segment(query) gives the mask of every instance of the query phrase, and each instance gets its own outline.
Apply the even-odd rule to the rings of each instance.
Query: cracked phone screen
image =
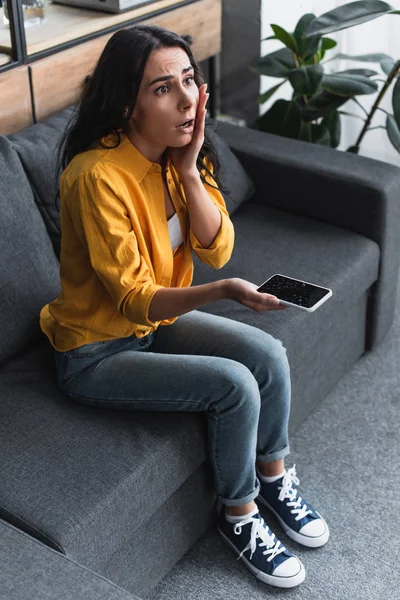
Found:
[[[305,307],[306,308],[311,308],[325,296],[330,292],[324,288],[287,277],[279,275],[275,275],[267,282],[260,287],[258,291],[274,295],[281,300]]]

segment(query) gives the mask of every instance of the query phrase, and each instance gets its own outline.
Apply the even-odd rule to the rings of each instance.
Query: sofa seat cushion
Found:
[[[96,573],[86,568],[57,552],[8,523],[0,520],[0,562],[2,566],[0,573],[0,597],[9,600],[62,600],[141,600],[136,596],[132,595]]]
[[[378,279],[379,247],[377,243],[356,233],[318,221],[278,211],[249,201],[239,209],[232,218],[235,230],[235,246],[230,260],[222,269],[212,270],[194,255],[193,259],[195,264],[193,286],[229,277],[239,277],[260,285],[273,274],[278,273],[327,287],[332,289],[333,297],[312,314],[297,308],[289,308],[284,311],[258,313],[237,303],[226,300],[202,307],[203,310],[227,316],[262,328],[267,322],[270,326],[277,319],[279,324],[277,328],[281,329],[283,322],[289,326],[294,323],[307,325],[307,319],[324,314],[330,305],[337,300],[344,299],[350,302],[364,292]]]
[[[206,460],[206,422],[204,413],[167,413],[116,411],[83,406],[64,396],[56,386],[54,369],[49,356],[48,343],[45,339],[39,346],[18,357],[15,371],[11,360],[0,371],[0,454],[2,458],[0,469],[0,516],[48,545],[86,565],[105,563],[125,544],[129,543],[134,533],[191,475]],[[47,368],[35,372],[38,355]],[[35,354],[30,368],[29,354]]]
[[[0,238],[1,242],[0,265],[0,364],[9,358],[40,332],[39,323],[39,312],[44,305],[58,296],[60,287],[59,278],[59,264],[54,252],[42,218],[35,204],[32,191],[18,156],[7,138],[0,136]]]
[[[195,264],[193,286],[225,278],[238,277],[260,285],[273,274],[278,273],[331,288],[333,296],[311,314],[294,306],[281,311],[257,312],[231,300],[225,300],[202,306],[199,310],[227,317],[261,329],[281,340],[286,349],[291,370],[292,400],[290,431],[294,432],[310,413],[332,390],[339,380],[365,351],[368,325],[368,300],[378,276],[380,251],[375,242],[356,233],[323,223],[260,206],[250,202],[240,207],[232,219],[235,229],[235,246],[230,260],[221,270],[213,270],[194,257]]]

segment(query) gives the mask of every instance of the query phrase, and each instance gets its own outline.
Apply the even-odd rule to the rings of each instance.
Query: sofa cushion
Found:
[[[206,460],[206,420],[204,414],[115,411],[84,406],[69,399],[58,390],[50,345],[45,338],[41,343],[26,349],[0,369],[0,449],[1,463],[0,516],[53,548],[74,558],[85,565],[106,564],[131,540],[135,533],[163,504]]]
[[[0,520],[0,562],[2,566],[0,572],[0,597],[9,600],[56,600],[76,600],[80,599],[91,600],[140,600],[137,596],[132,595],[101,576],[75,562],[45,545],[8,523]]]
[[[39,333],[39,312],[43,305],[57,297],[60,288],[59,277],[59,265],[44,223],[34,201],[32,192],[19,159],[10,142],[6,137],[0,136],[0,264],[0,364],[9,358],[30,339]]]
[[[255,188],[252,181],[243,167],[235,155],[230,149],[228,145],[218,133],[218,122],[210,119],[206,124],[206,135],[212,142],[218,154],[221,163],[220,174],[220,178],[222,186],[228,188],[228,193],[222,192],[229,215],[233,215],[240,205],[251,199],[255,192]]]
[[[354,232],[306,218],[293,215],[250,202],[239,208],[232,219],[235,230],[235,246],[230,261],[218,271],[211,269],[194,256],[194,276],[192,285],[199,285],[226,278],[240,277],[259,286],[275,272],[332,288],[333,296],[311,314],[294,306],[281,311],[256,312],[236,302],[225,300],[203,306],[199,310],[219,315],[260,328],[281,340],[286,348],[291,369],[292,401],[290,428],[293,432],[322,399],[328,395],[339,380],[365,351],[366,332],[369,315],[367,308],[372,286],[378,277],[380,252],[377,243]]]
[[[57,198],[58,184],[56,173],[57,145],[73,111],[73,107],[69,107],[56,113],[44,121],[33,125],[7,137],[19,156],[31,185],[36,203],[41,213],[53,244],[56,255],[60,257],[60,217]]]

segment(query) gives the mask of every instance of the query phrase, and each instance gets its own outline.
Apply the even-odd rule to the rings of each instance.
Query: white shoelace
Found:
[[[256,538],[260,538],[263,541],[258,545],[261,547],[267,546],[267,550],[263,551],[263,555],[269,555],[266,561],[270,562],[277,555],[286,550],[279,540],[274,541],[274,533],[269,534],[267,529],[264,526],[264,521],[262,517],[259,518],[249,517],[235,525],[234,530],[235,534],[240,535],[242,531],[242,526],[248,523],[252,522],[251,535],[250,542],[241,552],[237,560],[239,560],[245,551],[251,548],[250,561],[257,546]]]
[[[283,478],[282,485],[277,488],[281,490],[278,497],[279,500],[284,501],[287,497],[290,501],[286,503],[288,507],[293,507],[290,512],[298,515],[294,518],[297,521],[312,513],[312,510],[307,509],[307,505],[303,501],[301,495],[298,496],[297,500],[295,500],[297,495],[297,490],[292,488],[292,484],[299,485],[300,482],[296,475],[296,464],[292,468],[288,469]]]

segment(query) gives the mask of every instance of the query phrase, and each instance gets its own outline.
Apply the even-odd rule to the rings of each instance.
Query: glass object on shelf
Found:
[[[22,3],[22,8],[24,20],[24,27],[27,28],[27,27],[40,25],[46,21],[47,21],[48,4],[48,0],[17,0]],[[8,1],[10,0],[3,0],[3,7],[4,11],[3,16],[3,23],[5,28],[9,28]]]

